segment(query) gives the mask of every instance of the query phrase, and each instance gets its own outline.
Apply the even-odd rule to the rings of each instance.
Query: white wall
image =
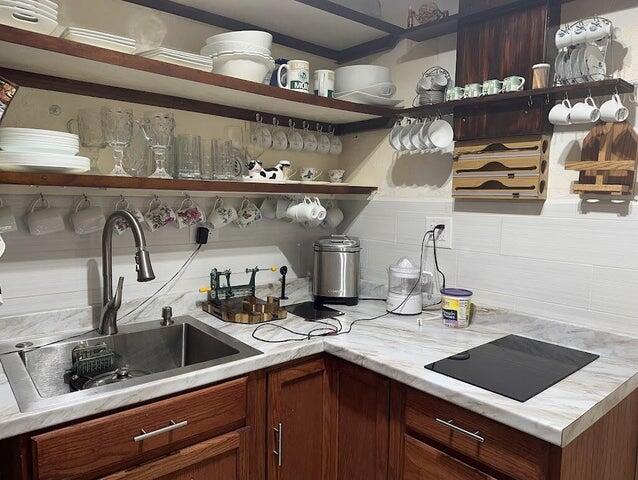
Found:
[[[349,225],[345,230],[364,239],[363,278],[386,282],[385,268],[404,254],[419,260],[419,248],[427,218],[435,216],[453,217],[453,249],[439,251],[439,258],[449,284],[475,290],[477,302],[510,308],[610,330],[638,334],[638,305],[632,299],[638,283],[638,215],[635,202],[620,204],[605,201],[595,204],[585,203],[568,190],[577,173],[563,169],[564,162],[580,158],[581,141],[589,131],[586,127],[557,127],[551,145],[548,200],[544,202],[482,201],[452,201],[451,196],[451,153],[402,157],[394,154],[387,142],[387,132],[372,132],[347,137],[343,157],[354,181],[379,184],[380,192],[371,203],[349,203]],[[638,6],[634,0],[620,0],[605,5],[589,0],[579,0],[563,5],[563,23],[598,14],[609,17],[619,29],[614,51],[614,75],[633,81],[638,80]],[[420,72],[431,66],[442,65],[454,75],[455,55],[455,36],[451,35],[418,44],[405,40],[393,50],[370,58],[369,62],[391,66],[400,97],[410,104]],[[626,94],[625,99],[631,110],[630,121],[635,124],[637,106]],[[433,272],[431,244],[426,250],[426,268]]]

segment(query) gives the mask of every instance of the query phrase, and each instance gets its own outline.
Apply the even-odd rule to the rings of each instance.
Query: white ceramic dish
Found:
[[[396,92],[397,87],[394,83],[390,82],[386,82],[378,84],[372,85],[358,90],[352,91],[335,91],[334,94],[340,96],[347,95],[353,93],[361,92],[377,96],[389,98],[393,96]]]
[[[206,56],[191,53],[168,48],[164,47],[161,47],[139,52],[139,55],[146,56],[156,56],[161,55],[172,56],[177,58],[190,60],[197,63],[210,63],[210,59]]]
[[[50,7],[39,4],[30,0],[0,0],[0,5],[20,8],[25,10],[30,11],[36,14],[45,16],[55,21],[57,21],[58,14],[56,10],[50,8]]]
[[[4,24],[25,30],[31,31],[48,35],[52,34],[58,26],[58,22],[46,16],[37,14],[20,8],[0,5],[0,24]]]
[[[42,154],[26,153],[0,152],[0,170],[11,171],[33,171],[71,173],[82,173],[90,170],[90,159],[78,156],[43,153]]]
[[[570,56],[570,69],[572,73],[575,83],[582,83],[586,81],[585,77],[586,71],[582,69],[581,60],[582,60],[581,53],[584,53],[584,46],[579,44],[572,52]]]
[[[372,85],[376,85],[386,83],[392,83],[391,72],[389,68],[375,65],[353,65],[351,66],[340,67],[335,70],[335,91],[342,92],[360,91]]]
[[[0,149],[5,152],[12,153],[40,153],[49,154],[76,155],[79,151],[79,147],[49,144],[39,144],[31,143],[27,145],[20,144],[6,143],[0,141]]]
[[[58,3],[56,1],[48,0],[30,0],[38,4],[49,7],[50,8],[57,11],[59,7]]]
[[[67,27],[64,31],[61,36],[62,37],[70,33],[83,35],[110,40],[116,42],[126,45],[136,45],[136,41],[131,38],[120,36],[104,32],[77,27]]]
[[[565,83],[563,67],[564,62],[564,58],[567,52],[563,50],[558,53],[555,60],[554,69],[556,77],[556,81],[561,84]]]
[[[43,136],[48,138],[55,137],[79,140],[79,135],[71,133],[52,130],[40,129],[25,128],[17,127],[0,127],[0,137],[6,134],[18,134],[39,136]]]
[[[182,58],[167,54],[157,54],[149,55],[137,54],[142,57],[173,64],[209,72],[212,70],[212,60],[207,63],[197,61],[197,62],[187,58]]]
[[[110,40],[106,38],[100,38],[93,36],[74,33],[68,33],[62,38],[69,40],[111,50],[129,54],[134,54],[137,46],[124,44]]]
[[[213,56],[226,53],[236,52],[255,53],[267,56],[271,55],[270,49],[264,48],[257,45],[239,41],[218,41],[220,42],[211,43],[204,46],[200,51],[200,55]]]
[[[584,53],[584,58],[586,65],[588,75],[592,81],[600,81],[605,79],[606,75],[606,65],[604,57],[601,51],[595,45],[586,45]]]
[[[275,63],[273,58],[255,54],[237,53],[222,55],[212,57],[213,63],[213,71],[216,73],[259,83],[263,83],[265,78],[270,75],[275,68]]]
[[[369,94],[364,92],[357,91],[348,94],[339,96],[335,93],[334,98],[336,99],[348,101],[356,103],[394,107],[403,102],[399,99],[392,99]]]
[[[270,51],[272,46],[272,35],[268,32],[252,30],[245,31],[236,31],[219,34],[209,37],[206,41],[207,44],[211,44],[223,41],[237,41],[245,43],[252,44]]]

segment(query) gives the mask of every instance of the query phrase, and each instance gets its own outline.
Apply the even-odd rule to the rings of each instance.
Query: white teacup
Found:
[[[314,181],[323,174],[322,170],[314,167],[306,167],[308,168],[303,168],[301,172],[301,181],[303,182],[307,182]]]
[[[48,200],[43,197],[38,197],[32,204],[29,212],[26,217],[27,226],[32,235],[39,236],[64,231],[65,229],[64,219],[59,209],[50,207]],[[37,208],[40,204],[42,208]]]
[[[0,233],[5,233],[10,232],[17,231],[17,223],[15,217],[11,211],[9,207],[3,205],[2,199],[0,199]]]
[[[327,210],[325,219],[323,223],[327,228],[333,229],[337,228],[342,222],[344,218],[343,212],[340,208],[335,206]]]
[[[276,218],[279,219],[285,219],[288,208],[291,204],[291,203],[290,199],[286,197],[282,197],[282,198],[277,199],[276,206]]]
[[[225,206],[222,198],[218,197],[215,202],[212,210],[209,216],[209,222],[217,229],[224,227],[233,222],[238,218],[238,213],[233,206]]]
[[[572,107],[570,114],[570,120],[572,124],[592,123],[596,122],[600,119],[601,113],[596,104],[593,98],[589,95],[583,102],[579,102]]]
[[[345,174],[345,170],[341,169],[333,169],[328,171],[329,181],[332,183],[342,183]]]
[[[177,228],[181,229],[190,226],[205,222],[206,218],[205,212],[201,208],[190,196],[188,196],[182,200],[179,208],[176,212],[176,218],[177,216],[176,224]]]
[[[90,201],[85,195],[83,198],[78,201],[75,207],[74,212],[71,216],[71,223],[76,234],[84,235],[97,232],[103,229],[105,222],[105,217],[102,208],[98,206],[92,206]]]
[[[548,117],[550,122],[554,125],[570,125],[571,121],[570,117],[571,117],[572,106],[568,99],[564,99],[561,103],[556,104],[550,111]]]
[[[174,210],[164,202],[157,197],[154,197],[149,203],[148,209],[144,215],[145,222],[150,231],[153,232],[167,225],[168,224],[177,220],[177,216]]]
[[[263,217],[269,219],[273,219],[277,218],[277,206],[278,200],[273,198],[267,198],[262,201],[260,208],[259,207]]]
[[[623,105],[620,97],[618,94],[614,94],[610,100],[604,102],[600,108],[600,118],[602,121],[611,123],[624,121],[629,117],[629,109]],[[0,232],[1,230],[1,221],[0,223]]]
[[[262,219],[262,214],[259,208],[251,201],[246,198],[244,198],[240,207],[237,213],[237,217],[234,222],[237,227],[241,228],[245,228],[254,223]]]
[[[288,208],[286,216],[295,222],[302,223],[308,221],[315,220],[319,214],[319,209],[315,202],[313,202],[307,195],[300,203],[293,202]]]

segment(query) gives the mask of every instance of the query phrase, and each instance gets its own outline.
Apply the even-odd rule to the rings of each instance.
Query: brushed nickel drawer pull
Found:
[[[277,456],[277,466],[280,467],[282,466],[282,453],[283,431],[282,424],[279,422],[277,427],[272,427],[277,437],[277,449],[273,450],[273,454]]]
[[[439,418],[435,418],[436,422],[440,423],[448,427],[453,430],[463,434],[481,443],[485,442],[485,439],[478,430],[474,432],[469,431],[462,428],[454,424],[454,420],[451,419],[447,421]]]
[[[173,420],[171,420],[169,425],[165,427],[149,432],[147,432],[143,429],[141,429],[141,434],[134,437],[134,442],[140,442],[146,439],[165,433],[187,426],[188,422],[185,420],[177,423]]]

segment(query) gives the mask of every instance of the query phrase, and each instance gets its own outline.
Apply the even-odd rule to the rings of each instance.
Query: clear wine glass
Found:
[[[156,167],[155,171],[149,178],[163,178],[170,179],[174,178],[166,171],[166,161],[167,151],[172,142],[175,125],[174,115],[169,112],[145,112],[143,121],[140,124],[141,129],[152,152]]]
[[[124,154],[124,150],[129,144],[131,140],[134,121],[132,112],[130,110],[118,107],[103,107],[101,111],[102,115],[102,127],[106,143],[112,148],[115,164],[110,174],[116,176],[130,176],[123,167]]]

